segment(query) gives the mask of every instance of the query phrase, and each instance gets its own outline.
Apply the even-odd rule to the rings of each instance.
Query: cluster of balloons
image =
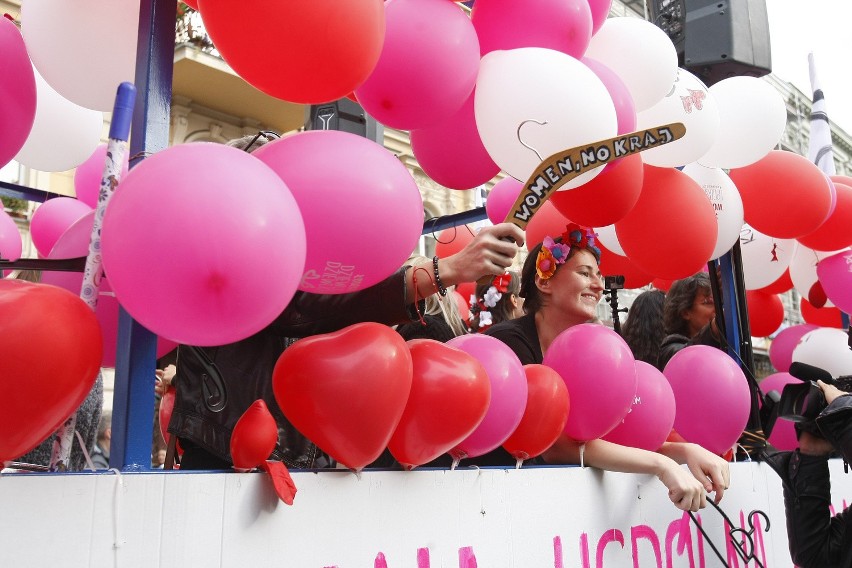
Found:
[[[722,454],[738,439],[748,415],[749,395],[746,379],[733,361],[718,349],[688,348],[664,374],[648,364],[637,362],[621,337],[605,326],[588,324],[572,327],[556,337],[542,364],[522,365],[510,348],[493,337],[477,334],[459,336],[445,343],[423,338],[406,342],[388,326],[361,322],[336,332],[302,339],[283,353],[273,371],[273,389],[277,401],[288,420],[323,450],[350,469],[359,470],[374,462],[386,448],[408,470],[448,454],[456,461],[481,456],[501,446],[520,462],[543,454],[562,434],[581,442],[602,438],[618,443],[654,451],[666,441],[674,425],[685,438]],[[694,369],[703,368],[707,382],[694,381]],[[687,409],[676,423],[675,406]],[[714,414],[711,422],[700,422],[708,412]]]

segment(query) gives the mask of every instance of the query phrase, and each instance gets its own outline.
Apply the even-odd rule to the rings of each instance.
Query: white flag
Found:
[[[813,91],[812,108],[810,118],[810,132],[808,154],[808,158],[815,164],[827,175],[832,176],[836,174],[833,152],[830,127],[824,95],[817,76],[813,51],[808,56],[811,86]]]

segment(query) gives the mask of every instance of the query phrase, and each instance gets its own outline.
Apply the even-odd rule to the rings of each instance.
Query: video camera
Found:
[[[795,361],[790,367],[789,374],[803,382],[785,385],[779,399],[769,398],[767,406],[775,406],[767,410],[772,413],[772,417],[767,416],[764,425],[764,431],[768,437],[777,416],[795,422],[798,427],[813,434],[820,435],[814,421],[821,411],[827,406],[825,398],[816,381],[820,380],[846,392],[852,392],[852,375],[841,376],[834,379],[829,372],[815,366]]]

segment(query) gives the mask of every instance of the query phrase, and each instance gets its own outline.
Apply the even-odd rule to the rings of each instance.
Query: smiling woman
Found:
[[[560,236],[546,238],[530,251],[522,271],[521,295],[524,299],[524,316],[495,325],[485,332],[507,344],[524,365],[542,364],[549,347],[559,355],[586,355],[596,361],[571,370],[581,374],[589,372],[589,366],[600,372],[606,366],[619,368],[618,381],[636,380],[632,357],[626,344],[616,336],[610,348],[592,352],[590,346],[596,341],[573,343],[581,346],[571,352],[560,348],[567,335],[615,335],[611,331],[595,325],[582,326],[595,317],[597,305],[602,295],[603,285],[599,268],[600,251],[596,244],[596,235],[586,228],[571,223]],[[666,443],[656,452],[624,446],[599,439],[577,438],[587,441],[581,442],[564,434],[541,457],[547,463],[583,463],[606,470],[636,473],[654,473],[669,490],[669,498],[680,509],[696,511],[706,505],[705,491],[716,491],[716,500],[720,499],[728,483],[728,467],[725,461],[694,444]],[[477,459],[477,465],[507,465],[516,461],[500,448]],[[597,398],[591,406],[597,410],[606,407],[616,393],[598,380]],[[577,395],[579,404],[584,406],[577,391],[571,394],[571,382],[562,375],[571,396]],[[694,477],[679,466],[677,462],[690,464]]]

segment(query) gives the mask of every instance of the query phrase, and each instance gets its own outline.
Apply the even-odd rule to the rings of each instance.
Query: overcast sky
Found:
[[[812,90],[810,84],[807,55],[812,50],[815,55],[817,72],[826,101],[829,118],[852,136],[852,0],[766,0],[770,27],[773,73],[780,78],[792,83],[810,97]]]

